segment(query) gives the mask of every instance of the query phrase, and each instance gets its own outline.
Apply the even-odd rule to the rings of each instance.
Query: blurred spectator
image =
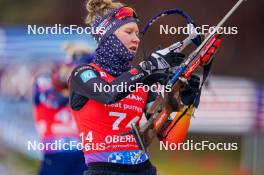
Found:
[[[74,66],[81,63],[87,63],[87,55],[89,56],[89,52],[84,53],[79,50],[74,48],[75,49],[71,49],[71,54],[68,58],[65,63],[56,64],[53,68],[50,74],[48,73],[38,76],[35,82],[33,95],[34,99],[34,111],[36,126],[41,138],[42,143],[46,144],[47,143],[58,144],[60,142],[69,146],[73,141],[75,145],[80,142],[75,122],[70,112],[68,105],[68,98],[69,94],[68,89],[68,78]],[[77,148],[79,147],[70,147],[53,150],[51,147],[46,147],[43,153],[44,157],[39,172],[40,175],[62,175],[66,174],[73,175],[81,175],[86,168],[82,151]],[[80,59],[73,59],[74,54],[80,54]],[[69,56],[69,50],[67,53]]]
[[[94,59],[95,55],[93,54],[91,49],[87,46],[83,44],[69,43],[65,43],[63,47],[66,54],[66,58],[65,62],[68,63],[72,62],[74,61],[75,63],[79,62],[81,64],[86,62],[90,62]]]

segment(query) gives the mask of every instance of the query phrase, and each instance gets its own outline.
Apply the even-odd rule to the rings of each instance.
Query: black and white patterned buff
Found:
[[[131,53],[117,37],[115,34],[111,34],[105,41],[100,44],[96,50],[96,58],[94,62],[107,72],[112,75],[114,76],[118,76],[127,71],[131,69],[131,65],[130,62],[134,59],[135,55],[136,54]]]

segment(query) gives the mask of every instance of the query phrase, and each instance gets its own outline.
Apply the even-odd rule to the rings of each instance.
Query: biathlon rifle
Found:
[[[211,49],[216,48],[221,44],[221,40],[218,39],[221,35],[217,33],[217,32],[229,18],[245,0],[239,0],[217,25],[214,29],[214,31],[208,34],[201,44],[197,47],[177,69],[172,77],[167,84],[172,86],[172,92],[178,92],[183,85],[183,81],[181,80],[186,80],[190,79],[191,75],[196,71],[199,66],[205,67],[207,65],[211,64],[213,60],[213,55],[216,51]],[[132,130],[121,135],[134,134],[135,138],[140,149],[145,152],[147,147],[149,146],[152,141],[160,131],[165,122],[167,121],[171,113],[174,112],[172,106],[168,105],[169,93],[165,93],[164,96],[160,95],[155,101],[148,111],[146,115],[150,117],[146,123],[139,129],[137,128],[136,123],[132,124]],[[190,36],[182,42],[176,43],[162,50],[158,51],[160,54],[165,55],[171,52],[176,51],[180,51],[186,46],[190,43],[190,39],[195,39]],[[206,78],[206,77],[205,76],[200,88],[200,90]]]

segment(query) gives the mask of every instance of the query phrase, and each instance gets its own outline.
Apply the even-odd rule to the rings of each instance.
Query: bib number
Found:
[[[127,114],[126,113],[114,112],[109,112],[109,116],[112,117],[117,117],[117,118],[113,124],[112,126],[112,130],[118,130],[120,129],[119,126],[121,122],[125,119]],[[131,122],[128,122],[125,128],[131,128],[132,123],[135,123],[141,119],[139,118],[141,117],[137,116],[135,117],[131,120],[129,121]]]

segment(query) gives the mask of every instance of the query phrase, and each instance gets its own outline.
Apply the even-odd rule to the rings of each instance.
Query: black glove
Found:
[[[164,85],[168,82],[169,78],[169,76],[165,73],[153,73],[147,76],[143,79],[143,83],[144,85],[148,85],[151,86],[151,85],[156,83],[158,82],[163,85]]]
[[[185,57],[185,55],[181,53],[169,52],[168,54],[164,55],[160,52],[159,51],[152,53],[152,54],[139,64],[141,68],[149,74],[159,70],[164,70],[173,67],[179,66],[184,59]]]
[[[199,88],[200,86],[200,77],[196,75],[192,75],[190,79],[183,89],[180,91],[180,95],[182,103],[185,105],[192,105],[192,104],[197,108],[199,104],[200,100],[200,97],[201,93]]]

